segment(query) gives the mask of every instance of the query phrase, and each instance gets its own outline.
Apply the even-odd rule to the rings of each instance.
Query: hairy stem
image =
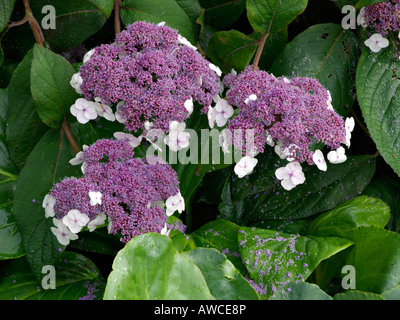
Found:
[[[37,44],[38,44],[43,47],[44,45],[44,37],[40,26],[36,19],[34,17],[31,10],[30,5],[28,0],[23,0],[23,1],[25,8],[26,15],[24,19],[20,21],[26,22],[24,20],[26,19],[29,23],[35,38]]]
[[[62,129],[66,136],[70,144],[76,153],[80,152],[81,150],[79,146],[77,144],[71,133],[70,129],[66,120],[64,120],[62,124]]]
[[[258,41],[258,47],[254,58],[253,65],[253,71],[256,71],[258,67],[259,61],[267,39],[269,35],[269,31],[267,31]]]
[[[121,31],[120,13],[121,4],[122,4],[121,0],[114,0],[114,24],[115,34],[118,35]]]

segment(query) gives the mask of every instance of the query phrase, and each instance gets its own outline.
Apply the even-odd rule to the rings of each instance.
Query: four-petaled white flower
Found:
[[[211,63],[209,63],[209,68],[215,72],[216,72],[216,74],[220,77],[222,74],[222,72],[219,67]]]
[[[175,211],[179,211],[177,212],[182,213],[185,209],[185,201],[180,192],[179,193],[173,196],[171,196],[167,199],[165,204],[166,206],[166,212],[167,216],[171,216]]]
[[[186,132],[184,132],[186,125],[184,122],[180,123],[176,121],[172,121],[170,124],[169,129],[169,133],[164,139],[164,143],[168,145],[170,149],[171,150],[176,152],[177,151],[183,148],[185,148],[189,145],[190,133]]]
[[[131,147],[135,148],[140,144],[143,137],[142,136],[136,137],[131,134],[129,134],[122,132],[116,132],[113,134],[116,139],[119,140],[127,142]]]
[[[186,38],[180,35],[178,35],[178,41],[179,43],[189,47],[193,49],[193,50],[197,50],[197,47],[192,45]]]
[[[346,133],[345,142],[344,140],[345,145],[349,148],[350,146],[351,134],[354,129],[355,125],[355,122],[353,117],[349,117],[351,118],[346,118],[345,123],[345,127]]]
[[[78,94],[82,94],[82,92],[80,88],[82,84],[83,80],[81,76],[80,77],[80,72],[78,72],[73,75],[70,81],[70,84],[75,90]]]
[[[365,40],[364,44],[369,47],[372,52],[376,53],[380,51],[381,49],[386,47],[389,45],[389,41],[385,38],[384,39],[380,33],[374,33],[369,39]]]
[[[68,227],[71,232],[76,234],[77,233],[81,231],[82,227],[86,226],[87,225],[89,221],[89,217],[78,210],[77,209],[73,209],[68,212],[66,216],[63,217],[62,222],[64,225]]]
[[[194,106],[193,103],[193,99],[191,96],[191,98],[187,100],[184,102],[184,106],[188,112],[188,116],[190,116],[192,114]]]
[[[85,124],[90,120],[96,119],[97,117],[96,107],[96,103],[91,101],[89,101],[83,98],[78,98],[75,102],[70,108],[71,113],[75,116],[76,116],[79,123]]]
[[[345,154],[345,149],[342,147],[340,147],[336,150],[331,151],[327,154],[327,158],[329,162],[333,164],[337,164],[345,162],[347,160],[347,156]]]
[[[45,210],[45,216],[46,218],[50,217],[54,217],[55,213],[54,210],[54,206],[56,202],[56,199],[52,196],[49,194],[47,194],[44,199],[42,205],[42,206]]]
[[[83,62],[84,64],[89,61],[95,50],[96,49],[92,49],[86,53],[83,58]]]
[[[241,178],[251,173],[253,173],[252,172],[258,161],[256,158],[253,158],[249,156],[245,156],[240,159],[240,161],[235,165],[234,170],[235,174],[240,178]]]
[[[51,227],[51,230],[53,234],[57,237],[57,239],[61,245],[68,245],[70,242],[70,240],[74,240],[78,239],[78,236],[70,231],[68,227],[61,221],[56,218],[53,218],[53,223],[56,227]]]
[[[305,178],[301,165],[297,162],[290,162],[292,163],[288,163],[285,167],[278,168],[275,172],[275,175],[277,179],[281,180],[281,184],[284,189],[289,191],[290,190],[291,190],[297,185],[301,184],[305,182]]]
[[[246,105],[251,101],[255,101],[257,100],[257,96],[255,94],[251,94],[248,98],[245,99],[245,103]]]
[[[94,231],[95,230],[97,226],[102,225],[104,224],[107,217],[105,213],[101,213],[97,215],[95,219],[91,220],[87,225],[88,228],[90,232]]]
[[[321,171],[326,171],[327,169],[327,165],[323,154],[321,150],[316,150],[313,154],[313,160],[314,162]]]
[[[93,207],[94,206],[98,204],[102,205],[102,199],[101,201],[102,196],[101,192],[97,191],[89,191],[90,203]]]
[[[216,104],[213,110],[214,110],[215,121],[218,127],[220,127],[224,126],[229,118],[233,116],[234,110],[232,106],[228,104],[228,102],[224,99],[220,99]]]

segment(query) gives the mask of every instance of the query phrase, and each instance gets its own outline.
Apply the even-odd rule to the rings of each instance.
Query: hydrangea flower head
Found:
[[[53,205],[54,215],[57,222],[63,223],[63,228],[55,233],[63,242],[67,242],[65,237],[61,239],[60,235],[66,227],[74,234],[78,233],[83,227],[87,227],[92,232],[98,225],[103,225],[108,217],[109,232],[113,234],[119,234],[122,242],[126,243],[135,236],[147,232],[161,232],[171,212],[164,209],[164,204],[168,199],[179,200],[174,202],[174,210],[184,211],[184,201],[179,191],[179,184],[176,173],[170,165],[160,159],[134,158],[134,153],[129,141],[119,140],[101,139],[82,151],[85,166],[84,177],[78,178],[66,178],[54,186],[42,206],[47,208]]]
[[[194,100],[206,108],[211,104],[213,97],[219,93],[219,71],[210,65],[195,49],[189,42],[179,35],[177,31],[162,24],[155,24],[139,21],[130,25],[117,36],[114,44],[105,44],[95,48],[80,69],[79,74],[82,80],[79,89],[87,100],[91,100],[97,97],[105,104],[110,106],[118,104],[116,119],[124,123],[127,131],[137,131],[144,128],[145,124],[149,122],[153,124],[153,129],[161,129],[167,133],[169,129],[169,123],[173,121],[183,122],[191,115]],[[72,84],[80,83],[77,76]]]
[[[242,153],[246,155],[247,143],[251,142],[254,146],[256,152],[263,152],[266,146],[275,146],[276,152],[283,158],[301,163],[306,162],[310,165],[314,164],[313,155],[310,145],[315,141],[324,143],[332,149],[337,149],[346,139],[346,131],[343,118],[331,108],[331,94],[316,79],[303,77],[288,79],[284,77],[278,78],[262,70],[253,71],[250,66],[239,75],[229,74],[224,77],[223,82],[229,89],[227,93],[227,103],[238,108],[238,114],[228,121],[228,127],[232,132],[241,129],[244,135],[234,135],[233,146],[242,149]],[[246,134],[247,130],[254,130],[252,141],[246,141]]]
[[[371,27],[377,32],[384,36],[390,31],[396,32],[400,32],[400,2],[396,0],[390,0],[379,3],[374,4],[364,7],[362,14],[363,25]]]

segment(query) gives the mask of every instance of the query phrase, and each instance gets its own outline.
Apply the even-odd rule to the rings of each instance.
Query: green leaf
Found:
[[[377,53],[370,53],[369,47],[365,47],[359,61],[357,66],[356,81],[357,95],[363,117],[371,136],[384,160],[388,163],[397,174],[400,175],[400,143],[398,138],[400,134],[399,120],[400,116],[400,71],[398,67],[398,55],[397,50],[392,43],[388,47],[383,49]]]
[[[192,233],[187,248],[204,247],[209,247],[217,249],[226,255],[228,258],[244,276],[247,272],[240,256],[237,235],[238,231],[240,227],[234,223],[221,219],[217,219],[204,225]]]
[[[268,300],[327,300],[332,300],[332,298],[322,290],[315,284],[304,282],[290,282],[284,289],[276,293],[274,298],[273,297]]]
[[[51,48],[51,50],[58,53],[64,51],[72,50],[98,31],[102,28],[104,24],[111,14],[113,2],[112,0],[69,0],[67,6],[64,0],[53,0],[50,4],[54,7],[56,15],[55,19],[56,25],[54,29],[51,28],[43,29],[44,38]],[[43,7],[49,5],[49,1],[45,0],[36,0],[31,3],[32,12],[39,22],[48,19],[49,12],[42,13]]]
[[[344,116],[348,114],[355,100],[354,93],[354,77],[359,52],[357,39],[351,30],[344,30],[341,25],[329,23],[327,24],[320,24],[312,26],[297,36],[290,42],[287,45],[274,62],[269,71],[276,76],[285,75],[289,77],[294,77],[298,76],[316,78],[324,87],[330,91],[332,98],[332,104],[334,108],[340,115]]]
[[[239,179],[234,173],[227,180],[222,195],[223,202],[220,206],[221,217],[241,225],[262,225],[264,220],[289,219],[298,219],[303,218],[332,209],[350,197],[354,197],[362,192],[373,176],[375,171],[375,160],[370,156],[358,156],[348,157],[344,163],[338,164],[328,164],[327,172],[322,172],[315,166],[302,165],[306,179],[305,183],[297,186],[290,191],[284,190],[276,180],[275,175],[276,165],[280,166],[276,155],[271,152],[267,152],[259,157],[259,161],[253,172],[247,178]]]
[[[354,242],[355,245],[351,248],[351,251],[347,257],[346,264],[354,267],[356,273],[355,286],[357,290],[365,291],[380,294],[397,286],[400,282],[400,234],[373,226],[368,227],[362,227],[351,230],[347,233],[347,238]]]
[[[262,70],[269,70],[273,63],[279,55],[284,48],[287,43],[288,37],[288,30],[289,29],[285,28],[280,31],[275,33],[270,33],[265,43],[259,62],[258,67]],[[261,34],[257,33],[259,38]],[[255,35],[253,34],[250,36],[255,37]]]
[[[80,175],[80,169],[69,164],[69,160],[75,156],[75,152],[69,144],[62,130],[54,129],[47,132],[35,147],[29,156],[26,164],[20,174],[15,195],[14,208],[14,216],[19,230],[21,234],[26,256],[34,274],[39,279],[41,270],[44,265],[53,264],[65,247],[60,244],[50,229],[53,225],[51,218],[46,218],[42,204],[43,200],[55,183],[66,177]]]
[[[345,239],[334,237],[318,237],[310,236],[306,237],[302,236],[280,233],[274,230],[244,227],[239,230],[238,236],[240,252],[251,277],[256,283],[264,288],[266,296],[270,296],[279,291],[289,282],[306,280],[308,277],[321,261],[328,258],[352,245],[351,241]]]
[[[387,0],[360,0],[355,4],[355,8],[358,9],[362,7],[367,6],[378,3],[384,2]]]
[[[399,300],[400,298],[400,284],[396,286],[391,288],[391,289],[385,291],[381,293],[381,296],[386,300]]]
[[[15,0],[4,0],[0,2],[0,33],[6,27],[10,19],[12,12],[14,8]]]
[[[343,293],[339,293],[333,296],[333,300],[385,300],[382,296],[372,293],[368,292],[364,292],[357,290],[350,290],[348,291]]]
[[[43,278],[50,274],[48,270],[42,274],[39,282],[29,269],[29,264],[25,258],[18,259],[11,262],[0,275],[0,300],[77,300],[84,297],[88,294],[87,284],[94,286],[97,299],[100,299],[104,288],[104,280],[102,279],[99,271],[92,261],[81,255],[73,252],[64,252],[54,264],[55,277],[55,289],[49,289],[45,290],[42,285],[42,279],[45,284],[49,283]]]
[[[214,299],[209,290],[203,276],[198,268],[194,263],[185,256],[177,252],[173,245],[172,240],[165,236],[153,233],[146,233],[132,239],[117,255],[112,266],[113,270],[108,277],[107,284],[104,295],[105,300],[178,300],[183,300]]]
[[[312,221],[310,228],[310,234],[317,236],[330,236],[345,237],[347,231],[364,226],[374,226],[382,228],[386,225],[390,217],[390,209],[383,201],[365,196],[360,196],[345,202],[331,211],[324,213]]]
[[[256,51],[256,43],[254,39],[241,32],[234,30],[228,31],[221,31],[214,33],[208,44],[208,55],[213,62],[220,67],[222,71],[226,74],[230,72],[232,68],[239,72],[243,71],[250,62]]]
[[[226,256],[215,249],[207,248],[195,248],[197,249],[182,253],[197,265],[201,271],[209,288],[212,295],[218,300],[258,300],[259,298],[255,290],[226,257]]]
[[[74,103],[79,96],[75,91],[70,84],[71,77],[75,73],[73,67],[63,57],[48,50],[36,44],[33,50],[33,56],[31,74],[31,92],[36,105],[36,109],[42,121],[49,126],[55,128],[60,126],[67,114],[69,114],[69,109]]]
[[[304,11],[307,6],[308,0],[288,0],[284,1],[276,0],[247,0],[246,5],[248,20],[255,31],[260,32],[277,32],[283,29],[288,25],[300,14]]]
[[[188,15],[175,0],[157,0],[153,1],[141,0],[125,0],[122,5],[121,10],[121,20],[126,25],[131,24],[137,21],[145,21],[155,23],[165,22],[167,26],[179,30],[177,31],[194,45],[196,44],[197,36],[195,33],[194,26]]]
[[[204,10],[204,23],[215,28],[220,29],[225,29],[229,27],[235,23],[240,17],[245,10],[246,2],[245,0],[238,0],[234,1],[228,0],[199,0],[201,6]]]
[[[41,121],[36,111],[30,88],[31,84],[30,77],[32,58],[32,51],[29,51],[22,61],[19,63],[12,76],[8,88],[8,94],[9,106],[7,116],[6,143],[9,153],[11,159],[18,169],[22,169],[28,156],[36,144],[48,129]]]

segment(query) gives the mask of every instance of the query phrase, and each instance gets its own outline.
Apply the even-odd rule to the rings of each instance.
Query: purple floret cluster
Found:
[[[364,20],[366,25],[371,27],[378,32],[385,36],[389,31],[398,32],[400,31],[400,2],[397,0],[393,0],[391,1],[387,1],[371,5],[365,7],[364,16]]]
[[[115,42],[111,44],[104,44],[96,48],[88,61],[84,63],[80,69],[80,75],[83,80],[81,90],[87,101],[98,97],[107,105],[117,104],[119,115],[128,131],[137,131],[144,128],[146,122],[152,123],[154,129],[160,129],[168,133],[170,121],[184,122],[190,114],[185,107],[185,101],[191,100],[196,101],[206,110],[219,91],[219,77],[209,66],[209,62],[202,57],[195,49],[180,42],[181,37],[176,30],[166,26],[140,21],[130,25],[116,37]]]
[[[282,77],[278,78],[262,70],[253,71],[250,66],[239,75],[229,74],[224,77],[223,84],[230,88],[227,92],[227,102],[238,108],[238,115],[229,120],[228,128],[233,132],[241,128],[243,135],[233,135],[233,145],[237,148],[242,149],[243,154],[247,153],[250,142],[246,140],[246,130],[253,130],[254,134],[251,143],[255,152],[263,152],[267,143],[271,145],[278,144],[283,149],[287,148],[290,157],[299,162],[307,161],[309,164],[313,164],[311,145],[315,142],[323,142],[332,149],[336,149],[345,141],[346,135],[344,119],[334,111],[330,102],[331,98],[329,93],[316,79],[300,77],[289,79]],[[248,98],[253,96],[253,100]]]
[[[134,153],[132,147],[125,141],[101,139],[83,151],[83,160],[82,169],[85,177],[77,178],[66,178],[54,186],[49,194],[57,200],[54,206],[55,218],[62,219],[70,210],[75,209],[86,215],[92,220],[103,212],[108,218],[108,226],[110,234],[120,234],[122,242],[126,243],[132,238],[146,232],[160,232],[167,220],[164,203],[167,198],[179,193],[179,184],[176,173],[170,165],[155,157],[141,159],[133,157]],[[101,193],[101,204],[91,205],[89,191]]]

